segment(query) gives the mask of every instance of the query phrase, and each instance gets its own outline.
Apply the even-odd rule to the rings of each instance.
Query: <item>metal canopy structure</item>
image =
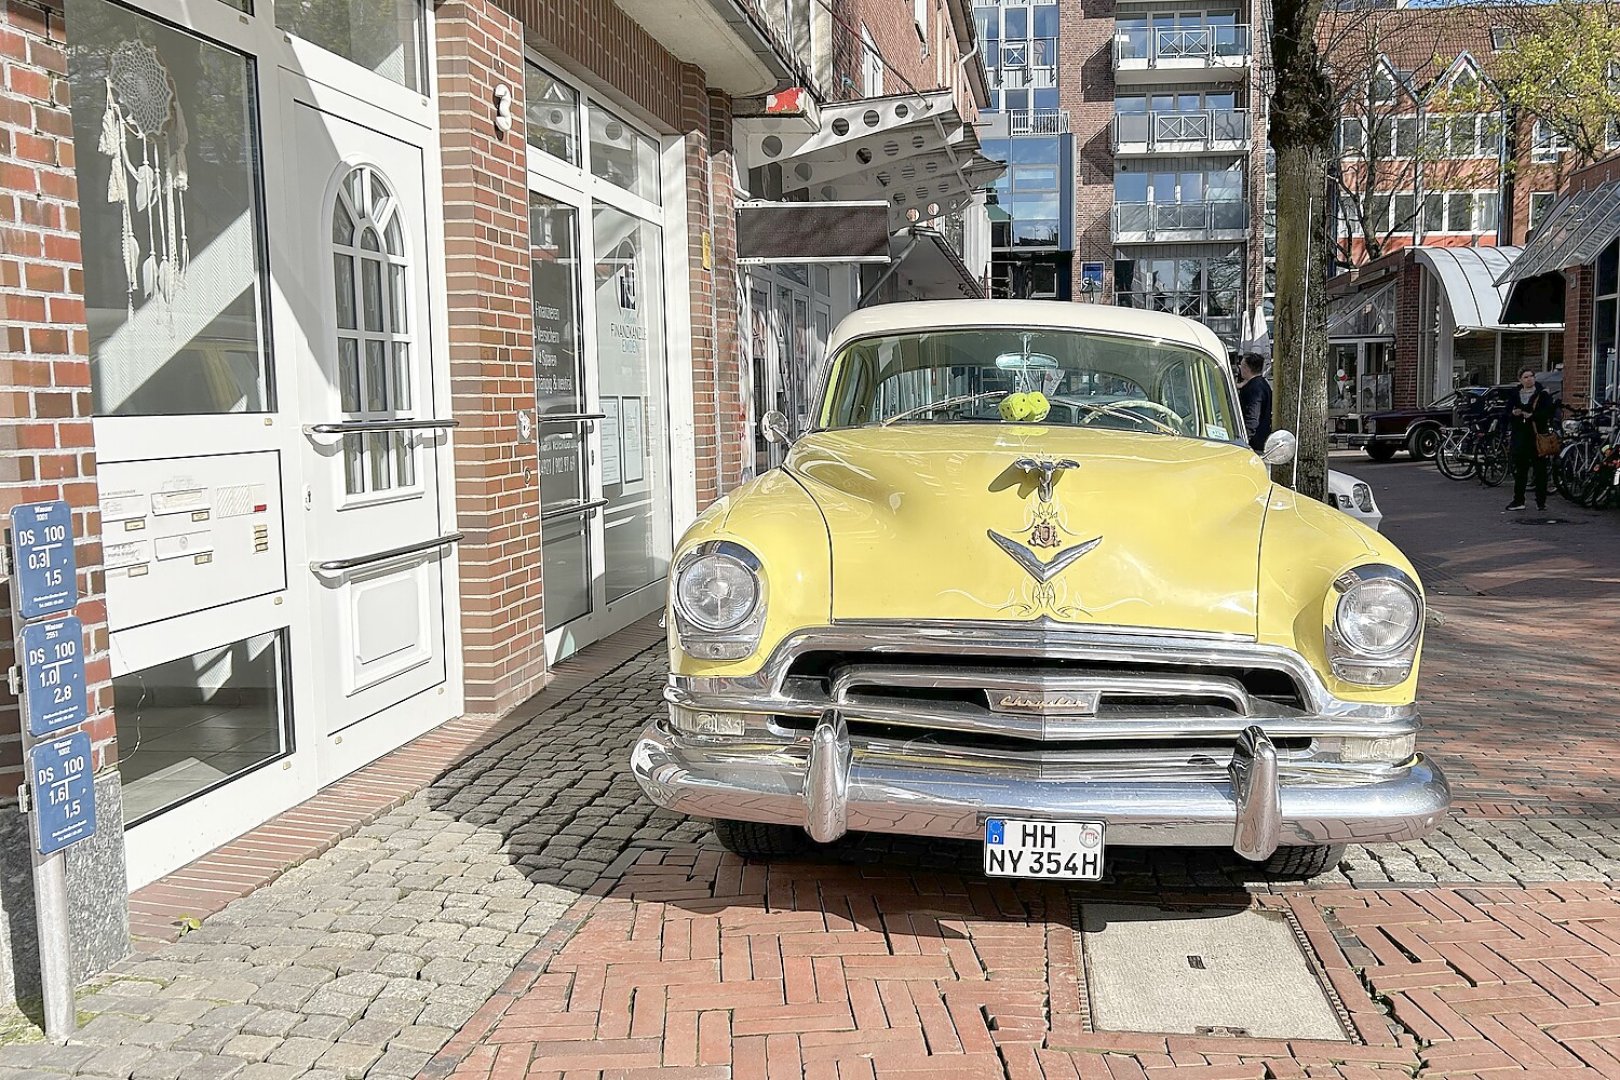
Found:
[[[1355,340],[1393,341],[1395,336],[1396,291],[1397,281],[1392,279],[1370,290],[1357,292],[1334,298],[1329,304],[1327,318],[1327,331],[1329,339],[1338,341]]]
[[[963,120],[949,90],[866,99],[821,107],[819,132],[803,135],[775,131],[750,134],[749,160],[780,172],[781,198],[790,201],[886,201],[896,230],[907,224],[906,212],[914,207],[923,219],[933,219],[963,204],[1005,170],[1005,165],[983,156],[975,130]]]
[[[1562,322],[1504,323],[1503,314],[1509,287],[1496,283],[1522,255],[1521,248],[1510,246],[1451,247],[1419,246],[1412,249],[1416,261],[1435,275],[1451,313],[1453,325],[1458,335],[1474,332],[1554,332],[1563,330]]]
[[[1592,263],[1599,253],[1620,235],[1620,179],[1562,197],[1551,209],[1545,223],[1540,226],[1517,260],[1497,277],[1497,284],[1510,285],[1570,267]]]
[[[890,240],[893,256],[889,270],[868,288],[857,305],[864,308],[875,302],[890,279],[894,281],[893,300],[982,299],[985,292],[948,239],[936,230],[925,227],[913,227],[894,234]]]

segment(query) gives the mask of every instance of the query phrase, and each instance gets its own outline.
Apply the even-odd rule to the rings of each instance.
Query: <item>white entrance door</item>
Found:
[[[287,246],[302,257],[294,303],[304,333],[298,357],[306,483],[304,516],[310,562],[294,569],[313,581],[312,619],[323,638],[315,652],[319,693],[322,779],[334,779],[449,717],[456,696],[444,693],[451,669],[446,647],[447,584],[453,582],[453,543],[446,394],[435,390],[424,150],[428,133],[369,114],[362,104],[322,93],[294,103],[287,176],[300,217],[298,241]]]

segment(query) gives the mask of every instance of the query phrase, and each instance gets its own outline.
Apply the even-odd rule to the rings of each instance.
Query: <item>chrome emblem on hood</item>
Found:
[[[1042,584],[1048,583],[1059,573],[1079,558],[1097,547],[1102,542],[1099,537],[1056,554],[1049,562],[1043,563],[1037,558],[1033,549],[1017,541],[1001,535],[992,530],[987,530],[989,538],[1010,556],[1038,582]]]
[[[1094,716],[1097,712],[1101,695],[1101,691],[1061,692],[1038,690],[1012,691],[993,690],[989,692],[989,709],[997,712],[1042,715],[1073,715]]]
[[[1056,461],[1045,461],[1032,458],[1022,458],[1014,461],[1014,467],[1030,475],[1039,476],[1039,498],[1042,503],[1052,502],[1053,485],[1057,475],[1063,471],[1080,467],[1080,463],[1069,458]]]

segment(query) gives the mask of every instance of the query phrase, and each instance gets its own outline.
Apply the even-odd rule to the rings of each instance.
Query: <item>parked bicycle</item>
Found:
[[[1551,471],[1554,484],[1562,495],[1579,505],[1590,505],[1600,492],[1597,483],[1608,448],[1615,444],[1620,412],[1613,406],[1600,406],[1593,409],[1574,413],[1564,420],[1562,426],[1563,445]]]
[[[1436,457],[1436,463],[1442,474],[1453,480],[1476,478],[1486,486],[1494,487],[1500,485],[1508,474],[1510,460],[1508,434],[1499,416],[1490,413],[1464,412],[1460,409],[1454,415],[1454,425],[1446,430]]]

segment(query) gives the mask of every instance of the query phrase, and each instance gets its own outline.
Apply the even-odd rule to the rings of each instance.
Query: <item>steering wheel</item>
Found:
[[[1144,399],[1124,399],[1106,403],[1112,412],[1094,411],[1081,420],[1081,426],[1092,426],[1099,418],[1111,415],[1117,415],[1119,411],[1134,409],[1146,409],[1164,414],[1175,429],[1182,432],[1186,431],[1186,419],[1173,409],[1160,403]],[[1147,418],[1143,417],[1143,421],[1151,423]]]

